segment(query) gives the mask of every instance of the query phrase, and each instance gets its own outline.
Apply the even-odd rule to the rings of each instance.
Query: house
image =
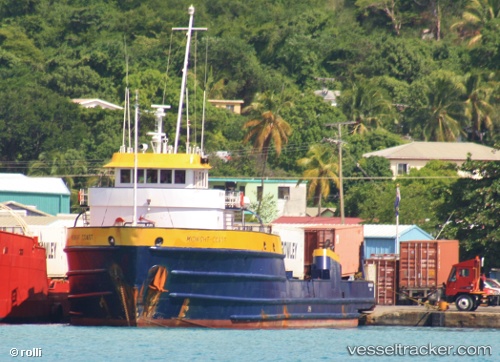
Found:
[[[72,103],[76,103],[86,108],[91,108],[100,107],[104,109],[119,110],[123,110],[123,107],[107,102],[103,100],[92,98],[94,99],[72,99]]]
[[[306,214],[306,207],[307,185],[306,183],[297,184],[299,180],[274,180],[266,179],[264,182],[264,195],[270,194],[276,202],[277,208],[277,215],[280,216],[286,215],[303,216]],[[209,187],[227,191],[242,192],[249,199],[250,203],[254,203],[258,201],[262,194],[261,178],[245,178],[241,179],[209,177]]]
[[[224,108],[236,114],[241,114],[241,109],[244,102],[243,100],[208,100],[209,103],[217,108]]]
[[[47,214],[56,215],[60,213],[70,213],[70,191],[61,178],[51,177],[30,177],[20,174],[0,173],[0,202],[16,202],[25,205],[29,205],[30,211],[39,210]]]
[[[323,90],[318,90],[314,91],[314,95],[322,97],[325,102],[330,103],[331,106],[337,106],[337,99],[340,95],[340,91],[332,91],[325,88],[321,89]]]
[[[371,224],[366,224],[364,227],[364,259],[370,258],[375,254],[399,254],[399,243],[401,242],[419,240],[433,240],[434,238],[416,225],[393,225]]]
[[[438,160],[455,163],[459,166],[465,162],[469,153],[471,154],[471,159],[477,161],[500,161],[500,153],[494,149],[483,145],[469,142],[413,142],[381,150],[362,154],[366,158],[374,156],[384,157],[390,161],[390,167],[394,177],[404,174],[408,174],[411,168],[419,169],[423,167],[431,160]]]

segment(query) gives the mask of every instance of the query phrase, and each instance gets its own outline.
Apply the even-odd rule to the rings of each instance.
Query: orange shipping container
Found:
[[[416,241],[400,242],[400,249],[399,282],[399,287],[410,290],[413,289],[425,289],[442,286],[440,285],[446,281],[450,272],[452,265],[458,263],[459,259],[459,245],[458,240],[427,240],[423,241]]]
[[[363,232],[363,225],[350,224],[348,225],[343,225],[327,226],[323,227],[319,226],[309,227],[305,228],[305,235],[304,258],[306,266],[312,263],[312,251],[317,248],[329,248],[335,252],[339,257],[342,268],[342,276],[345,277],[351,276],[360,271],[361,267],[360,255],[364,237]]]

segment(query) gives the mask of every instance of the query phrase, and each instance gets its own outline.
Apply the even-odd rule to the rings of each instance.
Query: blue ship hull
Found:
[[[287,277],[282,254],[248,250],[133,246],[75,246],[66,249],[70,268],[68,274],[70,282],[71,323],[77,325],[97,325],[207,327],[248,329],[253,328],[287,328],[348,327],[357,326],[360,312],[374,308],[373,283],[364,281],[342,281],[339,262],[327,257],[319,257],[313,266],[312,279],[300,280]]]

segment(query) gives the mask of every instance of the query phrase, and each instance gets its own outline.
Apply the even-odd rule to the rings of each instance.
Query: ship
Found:
[[[19,232],[0,230],[0,323],[57,323],[64,322],[69,310],[67,299],[69,288],[67,281],[48,278],[47,270],[46,250],[39,242],[38,237],[31,235],[27,226],[22,219],[9,208],[0,204],[0,209],[9,211],[20,224],[14,229]]]
[[[148,145],[139,145],[135,136],[134,147],[121,146],[104,167],[114,173],[114,184],[110,187],[93,187],[81,191],[82,213],[77,217],[85,220],[85,225],[68,228],[65,251],[68,259],[70,321],[71,325],[155,327],[195,327],[241,329],[264,329],[356,327],[363,312],[372,310],[375,305],[373,282],[362,280],[342,280],[340,258],[326,245],[320,245],[312,251],[313,263],[306,277],[298,278],[286,270],[281,239],[264,225],[250,228],[236,222],[248,204],[243,193],[209,188],[208,179],[210,164],[202,149],[186,143],[185,152],[178,149],[178,137],[182,115],[181,111],[187,68],[187,60],[184,65],[175,143],[171,146],[163,130],[163,119],[169,106],[155,105],[155,131],[149,133],[151,150]],[[191,6],[186,49],[188,55],[194,10]],[[136,133],[138,111],[136,102]]]

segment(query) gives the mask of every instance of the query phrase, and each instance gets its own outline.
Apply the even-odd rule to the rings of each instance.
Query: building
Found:
[[[307,207],[306,210],[306,216],[310,216],[313,217],[317,216],[326,217],[334,217],[335,213],[337,209],[334,206],[333,208],[329,207],[321,207],[320,211],[318,216],[318,207]]]
[[[242,100],[208,100],[209,103],[217,108],[223,108],[228,110],[236,114],[241,114],[242,104],[245,102]]]
[[[51,215],[56,215],[62,213],[66,214],[70,212],[70,192],[61,178],[49,177],[30,177],[20,174],[11,174],[5,173],[0,175],[0,202],[8,202],[12,201],[20,204],[27,205],[32,210],[39,210]]]
[[[84,107],[87,108],[91,108],[100,107],[104,109],[119,110],[123,110],[123,107],[107,102],[103,100],[92,98],[94,99],[72,99],[72,102],[79,104]]]
[[[264,195],[270,194],[276,203],[278,216],[302,216],[306,215],[307,182],[298,184],[298,180],[272,180],[266,179],[264,182]],[[251,204],[257,202],[262,194],[261,179],[255,178],[240,179],[228,178],[219,178],[209,177],[209,187],[228,191],[243,192],[249,200]]]
[[[364,259],[370,258],[374,255],[395,254],[399,254],[399,242],[421,240],[433,240],[434,238],[416,225],[393,225],[371,224],[366,224],[364,227]]]
[[[374,156],[384,157],[389,160],[391,170],[394,176],[409,173],[411,168],[419,169],[423,167],[431,160],[438,160],[455,163],[460,166],[467,160],[468,154],[471,154],[471,159],[477,161],[500,161],[500,153],[494,149],[483,145],[469,142],[412,142],[406,144],[381,150],[362,154],[366,158]]]
[[[337,99],[340,95],[340,91],[332,91],[325,88],[321,89],[323,90],[318,90],[314,91],[314,94],[323,98],[324,101],[328,103],[332,106],[337,106]]]

